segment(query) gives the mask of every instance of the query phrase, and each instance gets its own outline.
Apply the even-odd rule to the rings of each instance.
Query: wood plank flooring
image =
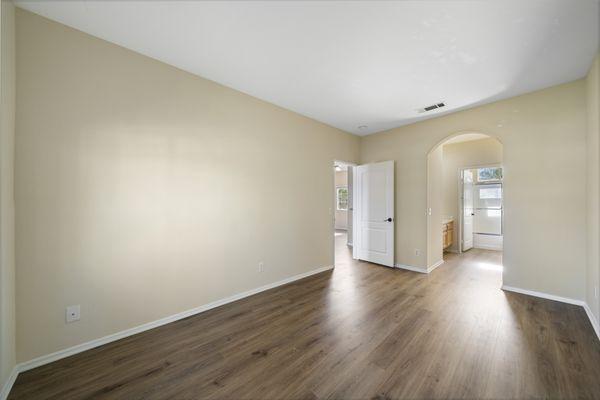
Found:
[[[429,275],[393,269],[351,260],[342,235],[337,237],[337,264],[336,269],[207,312],[46,365],[19,375],[9,399],[395,399],[490,398],[600,398],[600,343],[581,307],[501,291],[501,253],[474,249],[461,256],[447,255],[445,263]]]

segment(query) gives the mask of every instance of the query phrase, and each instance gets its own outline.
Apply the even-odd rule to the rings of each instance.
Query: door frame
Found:
[[[336,263],[335,255],[336,251],[335,236],[336,227],[335,229],[335,215],[337,208],[337,188],[335,180],[335,164],[343,164],[348,166],[355,167],[359,165],[354,162],[345,161],[338,159],[334,159],[331,165],[332,171],[331,186],[333,189],[333,204],[330,209],[331,221],[331,232],[330,236],[332,241],[332,245],[333,253],[332,252],[333,260],[332,264],[335,269],[335,261]],[[353,178],[352,186],[353,192],[355,187],[355,182]],[[352,240],[353,244],[353,258],[354,256],[354,240]],[[348,187],[350,182],[347,179]],[[352,213],[354,219],[354,210]],[[354,225],[353,227],[353,233],[354,231]],[[354,179],[354,173],[353,176]]]
[[[463,213],[464,209],[463,200],[463,173],[465,170],[485,168],[496,167],[502,168],[503,178],[504,178],[504,166],[500,163],[495,163],[491,164],[483,164],[474,166],[460,167],[458,170],[458,213],[458,254],[463,254]],[[502,195],[504,201],[504,179],[502,181]]]

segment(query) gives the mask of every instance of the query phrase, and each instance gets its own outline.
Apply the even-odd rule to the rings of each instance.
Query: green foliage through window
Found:
[[[502,168],[500,167],[495,167],[491,168],[482,168],[478,169],[478,181],[480,182],[493,181],[498,181],[502,180]]]
[[[348,208],[348,191],[347,187],[338,187],[336,191],[337,191],[337,210],[341,210],[340,211],[349,209]]]

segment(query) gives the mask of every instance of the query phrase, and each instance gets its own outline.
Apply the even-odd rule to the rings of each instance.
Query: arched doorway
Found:
[[[490,135],[477,132],[461,132],[449,136],[434,146],[427,155],[427,265],[429,272],[442,264],[449,254],[460,254],[471,249],[475,249],[500,252],[503,248],[504,223],[503,196],[504,192],[503,145],[498,139]]]

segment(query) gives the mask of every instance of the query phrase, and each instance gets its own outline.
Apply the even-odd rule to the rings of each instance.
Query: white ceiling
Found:
[[[352,133],[364,135],[411,123],[423,119],[574,80],[585,76],[598,49],[599,2],[595,0],[373,1],[202,1],[22,1],[16,1],[18,6],[193,73]],[[448,107],[423,114],[415,110],[441,101]]]

